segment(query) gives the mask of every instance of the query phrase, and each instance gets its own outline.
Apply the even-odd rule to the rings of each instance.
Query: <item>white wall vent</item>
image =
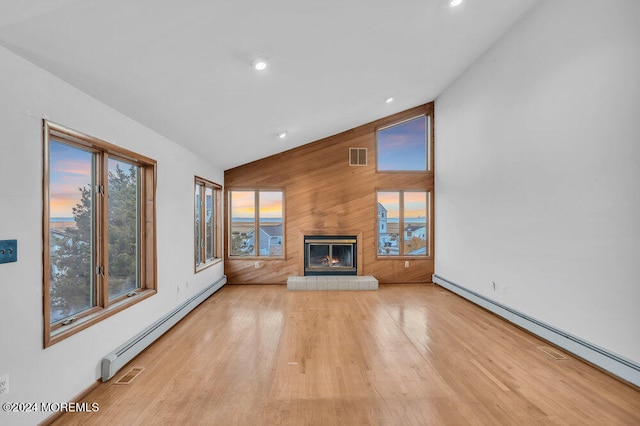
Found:
[[[349,166],[367,166],[367,148],[349,148]]]

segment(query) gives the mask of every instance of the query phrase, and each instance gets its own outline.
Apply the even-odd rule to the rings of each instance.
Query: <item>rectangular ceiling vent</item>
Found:
[[[367,148],[349,148],[349,166],[367,166]]]

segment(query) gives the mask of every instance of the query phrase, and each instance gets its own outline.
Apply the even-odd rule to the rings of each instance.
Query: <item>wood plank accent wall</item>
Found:
[[[305,234],[347,234],[359,236],[358,275],[374,275],[382,283],[430,282],[434,271],[433,250],[433,140],[433,103],[428,103],[333,136],[225,171],[225,253],[229,253],[228,191],[236,189],[280,189],[284,191],[285,216],[284,228],[285,236],[285,258],[273,259],[262,257],[225,258],[225,273],[230,284],[246,284],[285,283],[288,276],[303,275],[304,248],[302,239]],[[377,256],[377,215],[376,192],[380,190],[431,190],[429,258],[404,257],[390,258]],[[376,129],[423,114],[431,116],[431,172],[376,172]],[[367,148],[367,166],[349,166],[349,148]],[[405,267],[405,261],[409,261],[409,267]],[[255,268],[255,262],[259,262],[259,268]]]

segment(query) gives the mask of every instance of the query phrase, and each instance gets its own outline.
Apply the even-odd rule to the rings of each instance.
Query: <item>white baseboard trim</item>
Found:
[[[433,282],[488,310],[510,322],[522,328],[547,341],[552,343],[585,360],[636,386],[640,386],[640,365],[586,341],[497,302],[438,275],[434,273]]]
[[[101,364],[102,381],[105,382],[112,378],[121,368],[176,324],[190,312],[226,284],[227,280],[226,274],[199,292],[150,325],[116,349],[104,357]]]

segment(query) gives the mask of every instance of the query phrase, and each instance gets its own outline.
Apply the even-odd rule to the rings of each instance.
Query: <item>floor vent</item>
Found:
[[[118,380],[114,383],[117,384],[128,384],[136,378],[144,369],[145,368],[135,367],[130,370]]]
[[[554,349],[550,347],[537,347],[537,350],[538,349],[546,354],[552,358],[556,360],[564,360],[568,359],[566,356]]]

